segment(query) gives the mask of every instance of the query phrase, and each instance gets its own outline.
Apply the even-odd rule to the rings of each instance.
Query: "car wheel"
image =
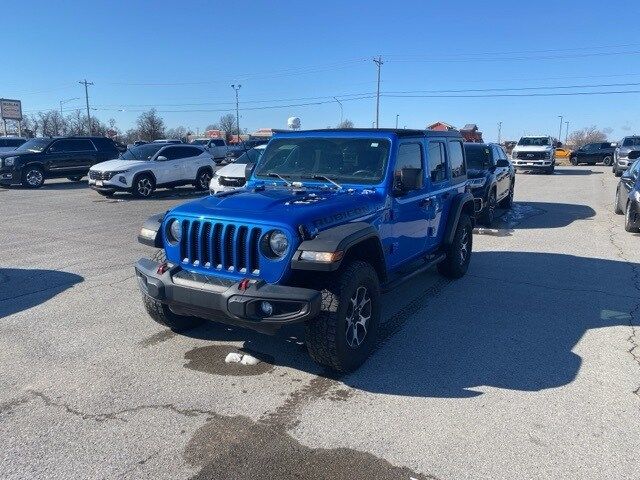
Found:
[[[132,191],[133,195],[139,198],[146,198],[150,196],[155,189],[155,182],[152,176],[148,174],[143,174],[135,178]]]
[[[198,190],[205,190],[209,189],[209,185],[212,178],[212,174],[211,170],[207,168],[204,168],[199,171],[195,180],[195,188]]]
[[[603,164],[606,166],[611,166],[613,161],[611,156],[605,156],[603,159]]]
[[[509,209],[513,206],[514,194],[515,185],[515,181],[512,181],[510,187],[508,196],[502,200],[501,201],[499,205],[500,207],[505,209]]]
[[[614,169],[614,173],[615,177],[621,177],[622,175],[622,170],[616,169]]]
[[[637,218],[637,214],[633,210],[632,204],[629,200],[626,205],[625,214],[625,231],[633,233],[637,233],[640,232],[640,228],[636,227]]]
[[[616,190],[615,200],[614,207],[614,213],[619,214],[623,214],[624,212],[620,206],[620,188],[619,186]]]
[[[491,227],[493,223],[495,216],[495,210],[497,205],[496,192],[493,188],[488,195],[487,203],[480,216],[480,221],[483,225],[487,227]]]
[[[468,214],[462,213],[460,217],[452,243],[449,245],[445,253],[447,258],[438,264],[438,271],[443,275],[447,277],[456,279],[462,277],[467,271],[470,260],[472,249],[472,224],[471,219]]]
[[[575,166],[579,165],[578,164],[578,160],[577,157],[571,157],[570,159],[570,163]]]
[[[545,168],[545,173],[549,175],[553,174],[555,169],[555,165],[551,165],[551,166],[546,169]]]
[[[319,364],[340,372],[354,371],[364,362],[374,349],[377,340],[379,320],[381,315],[380,294],[378,277],[371,265],[363,261],[354,261],[343,268],[336,278],[322,289],[322,303],[320,315],[306,323],[305,332],[305,342],[310,356]]]
[[[44,172],[40,167],[34,166],[32,167],[28,167],[23,171],[22,186],[29,188],[39,188],[43,186],[44,182]]]

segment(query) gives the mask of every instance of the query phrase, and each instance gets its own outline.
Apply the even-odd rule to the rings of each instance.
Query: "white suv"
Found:
[[[117,191],[127,191],[138,197],[149,197],[157,187],[172,187],[180,185],[193,184],[196,189],[203,190],[208,188],[214,169],[214,165],[210,154],[200,147],[195,146],[160,143],[152,143],[136,146],[128,149],[117,159],[107,161],[92,166],[89,171],[89,186],[104,196],[111,196]]]
[[[548,174],[553,174],[555,166],[555,145],[553,139],[549,136],[522,136],[512,151],[512,162],[516,170],[542,170]]]

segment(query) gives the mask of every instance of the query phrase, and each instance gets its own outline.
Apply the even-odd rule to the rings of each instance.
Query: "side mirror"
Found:
[[[509,167],[510,165],[509,161],[505,159],[498,159],[496,163],[496,165],[498,168],[502,168]]]
[[[423,170],[420,168],[402,168],[400,172],[400,177],[396,189],[399,193],[403,194],[408,192],[422,188],[423,184]]]
[[[245,167],[245,180],[249,180],[249,179],[251,176],[256,164],[254,163],[247,163]]]
[[[164,161],[168,160],[166,156],[158,156],[157,158],[156,156],[156,161]]]
[[[639,158],[640,158],[640,150],[636,150],[629,152],[628,157],[631,160],[635,160]]]

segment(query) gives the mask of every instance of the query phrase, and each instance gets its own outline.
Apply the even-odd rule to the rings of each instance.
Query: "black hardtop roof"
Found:
[[[335,129],[322,129],[300,130],[295,131],[291,130],[273,130],[273,133],[285,133],[289,134],[296,133],[306,134],[311,133],[350,132],[375,133],[391,133],[396,135],[401,138],[404,137],[458,137],[462,136],[458,130],[443,131],[429,130],[407,129],[381,128],[353,128],[343,129],[337,128]]]

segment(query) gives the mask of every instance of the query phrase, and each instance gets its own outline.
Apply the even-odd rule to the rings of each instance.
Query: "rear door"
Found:
[[[177,160],[181,166],[181,176],[180,180],[195,180],[198,170],[204,162],[203,159],[210,158],[210,155],[203,155],[204,151],[196,147],[190,146],[184,146],[182,147],[176,147],[178,156]]]
[[[444,138],[429,138],[427,145],[427,168],[429,196],[428,199],[428,221],[429,223],[427,241],[427,250],[433,250],[439,245],[439,241],[442,237],[445,226],[445,219],[451,202],[450,198],[451,194],[450,171],[448,156],[447,140]]]

